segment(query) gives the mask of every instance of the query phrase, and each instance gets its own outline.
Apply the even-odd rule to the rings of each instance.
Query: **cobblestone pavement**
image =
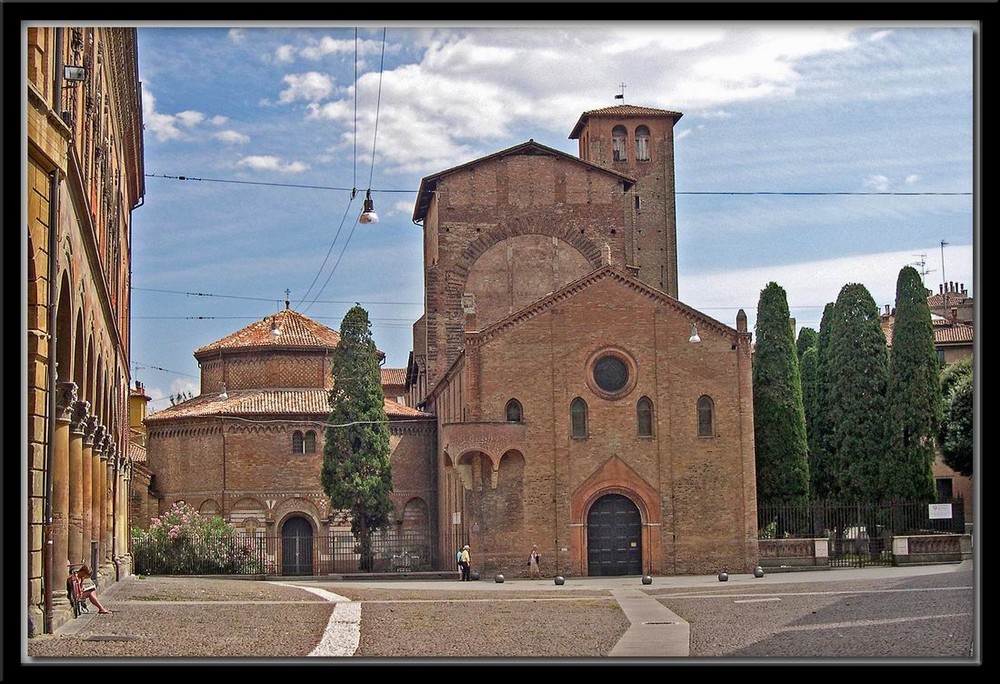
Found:
[[[633,660],[606,657],[630,625],[610,591],[617,586],[638,587],[640,578],[568,578],[564,587],[545,580],[462,583],[450,580],[361,582],[287,581],[161,577],[129,577],[101,593],[113,615],[88,615],[73,621],[57,633],[23,640],[21,665],[69,664],[285,664],[289,663],[412,664],[630,664]],[[731,574],[727,584],[713,578],[658,578],[643,590],[690,624],[690,657],[682,659],[650,659],[654,663],[746,661],[755,665],[787,660],[847,662],[871,658],[880,664],[909,659],[928,659],[938,664],[980,664],[974,651],[979,622],[971,563],[949,566],[776,574],[761,578]],[[330,628],[341,629],[332,618],[335,604],[321,595],[327,591],[359,607],[360,623],[353,658],[317,659],[314,652]]]

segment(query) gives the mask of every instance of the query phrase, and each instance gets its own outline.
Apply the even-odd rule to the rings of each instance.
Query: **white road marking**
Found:
[[[334,657],[353,656],[360,644],[361,602],[352,601],[346,597],[318,588],[302,586],[294,584],[279,582],[282,586],[290,586],[305,590],[318,596],[329,602],[336,603],[319,644],[307,655],[311,657]]]

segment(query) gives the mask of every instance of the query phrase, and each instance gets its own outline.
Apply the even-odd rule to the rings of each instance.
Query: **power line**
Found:
[[[676,195],[746,196],[972,196],[973,192],[893,192],[841,191],[675,191]],[[145,177],[187,181],[197,181],[307,189],[351,192],[356,191],[356,187],[344,187],[237,180],[231,179],[205,178],[182,175],[175,176],[163,174],[145,174]],[[374,192],[387,193],[416,193],[414,189],[371,188]]]
[[[219,294],[213,293],[195,292],[150,288],[147,288],[132,286],[132,291],[143,291],[164,293],[171,294],[181,294],[189,296],[211,297],[273,302],[278,300],[270,298]],[[363,303],[366,305],[403,305],[422,306],[423,302],[366,301],[361,303],[356,300],[314,300],[318,303],[335,304],[358,304]]]
[[[281,183],[258,181],[196,177],[184,175],[150,174],[144,176],[150,178],[159,178],[172,180],[210,182],[291,188],[335,191],[352,192],[356,188],[303,184]],[[417,190],[410,189],[406,190],[400,189],[374,189],[378,192],[389,193],[409,193],[414,194]]]

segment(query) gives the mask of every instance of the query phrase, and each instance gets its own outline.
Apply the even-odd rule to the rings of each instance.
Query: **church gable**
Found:
[[[647,286],[640,281],[613,266],[604,266],[491,325],[480,331],[470,343],[482,345],[491,344],[511,331],[534,318],[564,307],[579,307],[580,313],[591,319],[594,326],[600,325],[602,309],[610,316],[620,315],[628,302],[648,302],[651,309],[655,308],[667,315],[674,314],[679,329],[688,330],[685,326],[695,325],[701,338],[709,332],[735,342],[740,332],[696,310],[661,292]]]

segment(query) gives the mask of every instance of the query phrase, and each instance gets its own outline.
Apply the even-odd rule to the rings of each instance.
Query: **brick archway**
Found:
[[[662,572],[661,499],[659,493],[618,456],[612,456],[572,493],[570,516],[571,532],[569,555],[573,569],[583,576],[589,575],[587,552],[587,515],[596,502],[607,494],[619,494],[631,500],[639,510],[641,522],[642,567],[652,573]]]

